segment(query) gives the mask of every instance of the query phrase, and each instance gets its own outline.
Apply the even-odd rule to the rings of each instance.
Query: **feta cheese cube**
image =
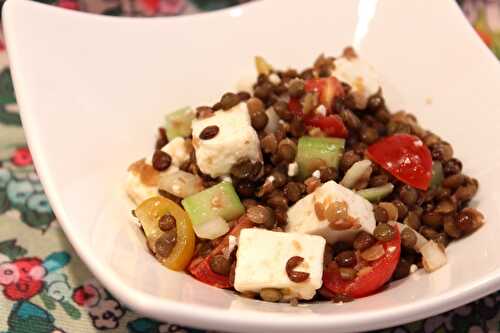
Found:
[[[198,166],[202,172],[209,175],[214,178],[220,176],[229,174],[232,166],[241,160],[247,158],[253,161],[261,161],[262,159],[258,135],[251,125],[250,117],[247,108],[246,103],[242,102],[237,105],[230,110],[224,111],[218,111],[211,117],[193,121],[192,127],[193,141]],[[216,126],[220,129],[215,137],[207,140],[200,139],[199,135],[207,126]]]
[[[335,77],[341,81],[348,83],[351,87],[354,97],[355,103],[358,108],[365,108],[369,97],[377,93],[381,86],[377,74],[370,64],[363,61],[357,57],[341,57],[336,59],[334,63],[335,65],[335,69],[332,74]]]
[[[264,288],[276,288],[282,290],[285,299],[297,298],[302,299],[311,299],[322,284],[323,260],[325,241],[322,237],[292,233],[275,232],[262,229],[253,228],[242,230],[239,237],[234,286],[236,290],[241,292],[248,291],[257,292]],[[295,270],[309,273],[309,278],[303,282],[298,283],[291,281],[286,272],[286,265],[289,259],[294,256],[301,256],[304,260]]]
[[[189,161],[190,157],[191,149],[192,149],[189,143],[185,139],[180,137],[176,137],[161,149],[164,152],[170,155],[172,159],[171,165],[178,167],[181,167],[185,162]]]
[[[128,195],[136,205],[138,205],[147,199],[154,196],[158,196],[158,186],[153,186],[147,185],[142,182],[138,173],[132,171],[128,171],[126,178],[125,185],[125,190]]]
[[[376,224],[371,203],[354,192],[340,185],[333,181],[328,181],[311,193],[294,204],[288,211],[288,222],[286,228],[286,232],[291,232],[318,235],[324,237],[329,244],[342,240],[348,241],[352,241],[357,233],[362,230],[372,233]],[[361,228],[353,228],[345,230],[335,230],[329,227],[329,221],[325,218],[319,220],[315,208],[315,204],[318,203],[324,206],[328,202],[332,203],[338,201],[342,201],[346,203],[348,207],[348,215],[358,220]]]

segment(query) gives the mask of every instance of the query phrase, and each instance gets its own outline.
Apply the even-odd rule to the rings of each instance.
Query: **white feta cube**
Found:
[[[325,241],[322,237],[293,233],[275,232],[262,229],[253,228],[242,230],[239,237],[234,286],[236,290],[241,292],[248,291],[257,292],[264,288],[274,288],[282,290],[285,298],[311,299],[322,284],[323,260]],[[303,282],[298,283],[291,281],[286,272],[286,265],[289,259],[294,256],[300,256],[305,260],[294,270],[309,273],[309,278]]]
[[[128,171],[126,178],[125,185],[125,190],[128,195],[136,205],[138,205],[147,199],[154,196],[158,196],[158,186],[153,186],[147,185],[142,182],[138,173],[132,171]]]
[[[161,149],[164,152],[170,155],[172,159],[171,165],[178,167],[181,167],[185,162],[189,161],[190,157],[191,149],[192,149],[189,143],[185,139],[180,137],[176,137]]]
[[[224,111],[218,111],[212,116],[208,118],[193,121],[192,127],[193,141],[198,166],[202,172],[209,175],[214,178],[219,176],[228,175],[233,164],[247,158],[252,161],[261,161],[262,159],[258,135],[251,125],[250,117],[247,108],[246,103],[242,102],[237,105],[230,110]],[[207,126],[217,126],[219,130],[216,136],[210,139],[204,140],[200,139],[200,134]]]
[[[332,74],[334,76],[341,81],[348,83],[351,87],[356,106],[359,108],[365,108],[369,97],[377,93],[381,86],[378,76],[373,67],[366,62],[363,61],[357,57],[341,57],[336,59],[334,63],[335,64],[335,68]]]
[[[357,233],[362,230],[372,233],[376,224],[371,203],[354,192],[340,185],[333,181],[329,181],[320,186],[312,193],[306,196],[294,204],[288,211],[288,222],[286,228],[286,232],[291,232],[318,235],[324,237],[329,244],[339,241],[352,241]],[[329,227],[329,221],[325,218],[319,220],[315,208],[315,203],[319,203],[324,207],[329,203],[338,202],[341,201],[346,202],[348,209],[347,214],[359,222],[360,227],[343,230],[335,230]]]

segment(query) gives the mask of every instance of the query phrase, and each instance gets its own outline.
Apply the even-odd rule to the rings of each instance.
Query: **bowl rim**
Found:
[[[284,313],[280,314],[242,310],[217,309],[204,305],[182,303],[150,295],[132,288],[120,280],[119,275],[99,260],[94,260],[85,249],[86,245],[73,232],[69,232],[69,218],[60,200],[53,182],[48,175],[48,171],[42,158],[37,152],[42,150],[33,133],[36,133],[30,115],[21,111],[21,116],[28,145],[32,149],[34,162],[47,195],[65,233],[77,253],[95,277],[104,284],[111,293],[133,310],[159,320],[173,319],[180,324],[208,328],[239,330],[250,329],[271,329],[275,331],[296,331],[307,325],[310,332],[321,331],[329,328],[350,329],[354,321],[360,330],[376,329],[408,322],[446,311],[486,295],[498,289],[500,285],[500,268],[474,281],[471,287],[465,290],[453,290],[400,306],[397,311],[382,309],[371,309],[361,318],[356,313],[344,314],[340,316],[314,315],[300,316]],[[98,19],[127,21],[152,20],[187,20],[228,14],[237,7],[232,7],[211,12],[175,17],[136,18],[132,17],[114,17],[88,13],[76,12],[24,0],[10,0],[5,3],[2,13],[8,49],[15,50],[16,46],[10,38],[10,20],[14,12],[20,10],[24,6],[42,6],[44,10],[57,11],[62,15],[83,15]],[[244,4],[245,8],[265,7],[272,1],[258,1]],[[477,37],[476,42],[490,57],[494,57],[489,50]],[[17,73],[13,65],[12,73],[15,89]],[[455,11],[461,11],[456,3],[448,0]],[[470,34],[475,32],[464,17],[463,19],[469,28]],[[23,100],[18,100],[20,108],[22,110]],[[250,314],[259,315],[258,321]],[[228,312],[234,313],[228,317]]]

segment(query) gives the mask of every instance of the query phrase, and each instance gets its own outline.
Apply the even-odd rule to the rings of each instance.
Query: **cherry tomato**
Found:
[[[222,253],[223,249],[229,245],[229,237],[230,235],[238,237],[241,230],[245,228],[249,228],[253,226],[253,224],[246,216],[242,216],[237,223],[225,237],[221,243],[214,249],[211,252],[207,257],[198,257],[192,260],[187,270],[197,279],[202,282],[218,288],[223,288],[223,289],[232,287],[232,282],[230,277],[213,272],[210,266],[210,261],[213,256]]]
[[[159,226],[158,222],[161,217],[168,213],[174,216],[176,223],[176,244],[170,253],[167,258],[156,255],[161,263],[170,269],[178,271],[183,270],[191,260],[195,247],[195,234],[189,217],[185,211],[178,205],[174,202],[166,198],[160,196],[156,196],[148,199],[142,203],[135,209],[135,213],[140,221],[145,233],[151,249],[155,249],[155,243],[163,233]]]
[[[324,270],[323,278],[323,284],[327,289],[336,294],[342,294],[354,298],[358,298],[370,295],[374,293],[382,287],[391,277],[398,263],[401,249],[400,239],[400,235],[397,227],[392,227],[396,230],[396,235],[391,241],[385,242],[378,242],[384,246],[385,254],[381,258],[369,264],[371,270],[363,275],[357,276],[354,280],[348,281],[341,278],[338,268]]]
[[[399,180],[413,187],[423,190],[427,190],[429,186],[432,175],[432,158],[429,150],[418,137],[406,134],[396,134],[382,139],[368,147],[367,152],[368,157],[379,165]]]
[[[296,98],[290,98],[289,102],[288,103],[288,109],[295,115],[299,117],[302,117],[303,115],[302,106],[300,102],[300,99]]]
[[[313,79],[306,80],[305,85],[305,92],[318,92],[319,98],[320,103],[324,105],[328,109],[326,110],[331,110],[333,102],[336,97],[344,95],[344,91],[342,86],[340,82],[334,77],[329,77],[325,78],[321,78]]]
[[[347,129],[342,120],[338,115],[330,115],[326,116],[318,115],[309,116],[304,118],[304,123],[311,126],[320,128],[327,136],[333,137],[337,137],[346,138],[348,134]]]

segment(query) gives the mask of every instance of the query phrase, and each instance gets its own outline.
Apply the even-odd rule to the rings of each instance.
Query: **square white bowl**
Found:
[[[307,2],[298,0],[262,1],[213,13],[171,18],[143,19],[106,17],[63,10],[22,0],[8,0],[4,8],[3,17],[14,82],[28,141],[39,173],[52,205],[68,237],[78,253],[96,276],[114,295],[138,312],[155,318],[192,326],[230,331],[299,332],[361,331],[399,324],[447,310],[496,290],[500,287],[499,225],[500,151],[495,146],[500,128],[500,68],[496,60],[479,40],[453,1],[425,1],[373,0],[345,1],[320,0]],[[365,59],[372,63],[383,78],[385,94],[394,110],[402,107],[416,114],[424,125],[451,142],[467,173],[479,179],[481,187],[475,204],[486,214],[487,224],[475,234],[449,246],[449,265],[432,274],[417,273],[392,285],[384,292],[343,305],[324,303],[294,307],[251,300],[203,284],[184,274],[166,270],[149,255],[139,231],[130,222],[130,206],[120,186],[128,163],[149,153],[153,143],[153,134],[167,112],[180,106],[209,104],[242,78],[254,76],[253,55],[262,54],[276,67],[302,67],[311,63],[320,52],[337,55],[347,45],[354,45]]]

